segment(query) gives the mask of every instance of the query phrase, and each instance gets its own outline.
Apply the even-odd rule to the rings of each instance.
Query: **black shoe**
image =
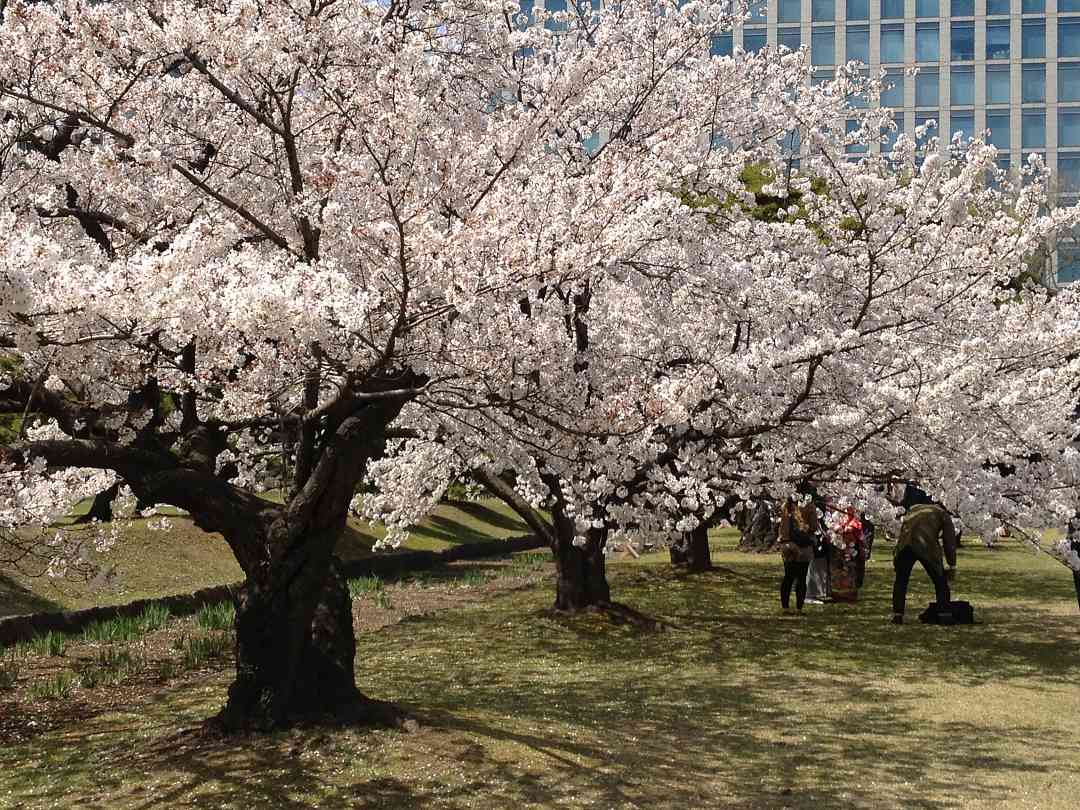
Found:
[[[898,625],[903,625],[903,614],[894,614],[891,620],[893,624]]]

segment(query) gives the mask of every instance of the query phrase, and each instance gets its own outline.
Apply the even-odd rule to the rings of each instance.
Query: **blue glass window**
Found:
[[[939,17],[939,0],[916,0],[916,16],[921,18],[924,17]]]
[[[727,32],[713,37],[711,42],[710,53],[717,56],[731,56],[733,53],[733,37],[731,32]]]
[[[973,111],[954,111],[950,112],[950,124],[951,134],[961,133],[961,139],[965,142],[974,136],[974,115]]]
[[[1022,0],[1022,13],[1025,14],[1045,13],[1045,0]]]
[[[986,104],[1010,104],[1010,65],[987,65],[986,70]]]
[[[1022,149],[1045,147],[1045,115],[1044,111],[1030,112],[1025,111],[1022,115]]]
[[[866,108],[870,105],[865,94],[854,94],[847,97],[847,103],[856,108]],[[869,72],[866,70],[861,70],[859,73],[861,77],[865,80],[869,78]]]
[[[989,142],[995,144],[999,149],[1007,151],[1010,149],[1010,114],[1006,111],[1001,112],[987,113],[986,120],[986,126],[990,131]]]
[[[939,102],[939,91],[940,83],[938,70],[920,70],[916,77],[915,106],[920,107],[937,106]]]
[[[937,23],[921,23],[916,25],[916,62],[937,62],[939,58],[939,27]]]
[[[1080,245],[1074,244],[1063,244],[1058,247],[1058,270],[1056,278],[1058,284],[1063,284],[1073,282],[1080,278]]]
[[[1022,22],[1022,58],[1045,58],[1045,22],[1026,21]]]
[[[852,144],[845,147],[846,152],[851,153],[866,153],[868,149],[867,143],[863,143]],[[846,132],[850,134],[859,131],[860,127],[858,120],[846,120]]]
[[[1008,15],[1011,13],[1010,0],[986,0],[986,14],[991,16],[996,15]]]
[[[784,27],[778,29],[778,41],[780,45],[784,46],[793,51],[799,50],[801,43],[801,29],[798,27]]]
[[[744,28],[743,35],[743,49],[748,53],[755,53],[765,49],[767,42],[767,33],[765,28]]]
[[[554,13],[565,12],[567,9],[566,0],[545,0],[545,10],[550,13]],[[550,19],[545,22],[545,27],[550,30],[557,31],[565,31],[568,27],[567,21],[558,22]]]
[[[801,0],[778,0],[777,10],[778,22],[799,22],[801,19]]]
[[[1080,101],[1080,62],[1074,63],[1058,63],[1058,101]]]
[[[951,95],[950,102],[952,106],[974,106],[974,67],[954,67],[951,71],[950,79]]]
[[[846,19],[850,21],[853,20],[857,21],[869,19],[869,0],[846,0]]]
[[[1080,56],[1080,19],[1068,18],[1058,18],[1058,58]]]
[[[1010,22],[1006,21],[988,22],[986,26],[986,59],[1008,59],[1010,54]]]
[[[905,12],[905,5],[904,0],[881,0],[881,18],[886,19],[903,19]]]
[[[1023,64],[1022,69],[1022,103],[1045,103],[1046,97],[1046,64]]]
[[[880,41],[880,62],[885,63],[904,63],[904,25],[887,24],[881,26]]]
[[[881,148],[883,152],[890,152],[895,145],[897,138],[904,130],[904,115],[896,115],[893,120],[895,125],[895,129],[890,129],[886,128],[883,132],[885,140]]]
[[[830,65],[835,63],[835,32],[833,27],[820,27],[812,29],[811,40],[811,60],[813,65]]]
[[[762,24],[766,21],[767,15],[767,0],[748,0],[748,22],[751,24]]]
[[[884,88],[881,94],[880,101],[881,106],[902,109],[904,106],[904,94],[905,76],[903,71],[888,71],[883,83]]]
[[[974,23],[970,22],[952,24],[950,33],[951,41],[951,57],[953,61],[973,61],[975,48]]]
[[[1057,9],[1058,13],[1080,12],[1080,0],[1058,0]]]
[[[974,16],[974,0],[951,0],[951,15],[954,17],[969,17]]]
[[[1080,147],[1080,108],[1064,108],[1059,111],[1058,128],[1058,145],[1062,147]]]
[[[831,21],[835,19],[835,5],[834,0],[812,0],[811,5],[812,21]]]
[[[846,35],[847,61],[853,60],[868,64],[870,60],[870,32],[868,26],[848,26]]]

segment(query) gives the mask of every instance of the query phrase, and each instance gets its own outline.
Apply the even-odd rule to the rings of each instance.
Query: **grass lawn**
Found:
[[[477,588],[475,597],[360,633],[357,674],[367,694],[408,706],[422,724],[414,735],[388,730],[304,728],[222,743],[182,732],[221,706],[230,679],[227,661],[148,689],[141,681],[118,684],[115,705],[81,713],[82,689],[55,704],[71,716],[38,736],[0,746],[0,807],[608,808],[1027,808],[1072,810],[1078,805],[1080,749],[1079,617],[1068,571],[1009,542],[995,552],[972,547],[961,551],[955,594],[975,603],[979,626],[952,628],[889,625],[890,548],[880,543],[860,604],[809,607],[807,617],[780,616],[775,592],[781,570],[778,557],[738,555],[725,533],[715,538],[717,571],[693,576],[672,571],[662,554],[611,564],[614,597],[670,625],[664,632],[649,632],[595,613],[571,618],[549,613],[553,587],[547,576]],[[908,613],[933,597],[928,580],[916,568]],[[387,585],[392,602],[407,586]]]
[[[185,517],[177,517],[174,512],[165,509],[173,526],[168,532],[148,529],[149,520],[133,520],[113,550],[99,558],[105,573],[88,582],[27,575],[24,571],[0,569],[0,616],[48,610],[77,609],[96,605],[125,603],[137,599],[188,592],[209,586],[239,582],[244,575],[221,535],[205,533]],[[422,524],[414,528],[402,550],[440,550],[455,545],[528,534],[528,529],[501,501],[487,499],[478,501],[452,501],[441,504]],[[348,561],[370,556],[372,544],[386,533],[380,528],[351,517],[346,534],[339,544],[339,556]],[[89,506],[89,501],[81,506],[84,513]]]

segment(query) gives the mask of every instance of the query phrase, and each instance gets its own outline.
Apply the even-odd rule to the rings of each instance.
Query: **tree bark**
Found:
[[[568,536],[561,532],[552,548],[556,564],[557,578],[555,610],[577,612],[593,607],[610,605],[610,588],[606,578],[604,545],[606,540],[607,529],[591,529],[587,532],[584,546],[574,545],[572,531]]]
[[[225,730],[267,730],[283,726],[296,717],[305,714],[333,714],[364,700],[355,683],[354,662],[356,647],[353,629],[351,603],[344,579],[333,560],[311,559],[289,583],[248,578],[237,599],[236,636],[236,678],[229,690],[227,704],[216,719]]]
[[[777,530],[772,521],[772,510],[767,502],[762,501],[751,504],[747,504],[740,514],[738,523],[741,533],[739,544],[739,549],[745,551],[764,552],[772,550],[777,542]]]
[[[688,570],[692,572],[703,572],[712,569],[711,552],[709,546],[707,531],[707,526],[703,523],[691,531],[684,533],[679,544],[673,544],[670,548],[670,557],[672,565],[686,565]]]

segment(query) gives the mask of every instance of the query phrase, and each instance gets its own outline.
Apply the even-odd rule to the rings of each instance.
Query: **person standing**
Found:
[[[901,526],[898,541],[894,551],[893,623],[902,625],[910,576],[916,562],[920,562],[934,584],[940,623],[948,624],[951,620],[951,598],[949,582],[954,576],[956,561],[956,531],[951,516],[943,507],[931,504],[919,504],[911,507],[904,517]]]
[[[816,507],[810,499],[806,499],[806,503],[801,504],[789,497],[781,507],[779,532],[780,550],[784,568],[784,575],[781,585],[780,595],[782,608],[785,612],[790,610],[790,597],[793,585],[796,593],[796,607],[799,612],[803,610],[807,589],[807,575],[810,564],[814,558],[815,530],[817,519]]]

